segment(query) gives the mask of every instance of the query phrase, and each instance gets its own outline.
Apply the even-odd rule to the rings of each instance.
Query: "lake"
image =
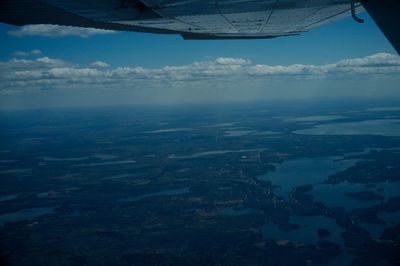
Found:
[[[396,137],[400,136],[400,120],[396,119],[381,119],[377,120],[366,120],[364,121],[350,122],[330,123],[317,125],[311,128],[293,131],[297,134],[314,135],[372,135],[391,136]]]
[[[354,165],[358,160],[354,159],[348,160],[340,160],[340,157],[325,157],[321,158],[303,158],[285,161],[281,164],[276,166],[276,170],[267,174],[259,176],[258,179],[264,181],[269,181],[274,185],[281,187],[276,193],[287,198],[291,190],[295,187],[304,185],[320,183],[327,179],[328,176],[344,170]]]

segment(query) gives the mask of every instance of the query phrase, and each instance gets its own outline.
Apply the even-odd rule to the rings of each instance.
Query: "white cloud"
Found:
[[[247,65],[251,63],[250,60],[241,58],[232,58],[220,57],[215,60],[216,63],[220,65]]]
[[[243,89],[253,82],[259,80],[261,84],[269,84],[271,80],[287,79],[292,81],[296,79],[319,80],[327,78],[347,77],[351,80],[358,76],[366,78],[388,76],[400,77],[400,57],[392,54],[381,53],[361,58],[341,60],[335,63],[319,65],[308,65],[296,64],[284,66],[280,65],[252,64],[249,60],[241,58],[219,58],[215,60],[199,62],[178,66],[167,66],[159,68],[127,67],[121,67],[111,68],[106,62],[96,61],[89,67],[84,67],[67,63],[61,60],[44,57],[33,59],[15,59],[5,62],[0,62],[0,94],[20,93],[26,91],[50,89],[105,89],[110,90],[146,88],[190,88],[189,84],[197,84],[210,86],[222,83],[222,87],[242,85]]]
[[[26,25],[18,28],[18,29],[8,32],[9,35],[17,37],[37,36],[48,37],[56,37],[77,36],[83,38],[87,38],[94,35],[112,34],[116,32],[114,31],[100,29],[86,28],[67,26],[54,25],[46,24],[39,24],[35,25]]]
[[[13,53],[14,56],[19,57],[26,57],[36,55],[38,55],[42,53],[42,51],[38,49],[35,49],[31,51],[17,51]]]
[[[95,61],[97,62],[93,62],[91,65],[92,67],[105,68],[109,67],[110,65],[108,63],[101,61]]]
[[[42,58],[37,58],[36,61],[39,62],[43,63],[47,65],[58,66],[58,65],[62,65],[65,63],[61,60],[56,59],[52,59],[48,57],[40,57]]]
[[[391,66],[400,66],[399,60],[399,56],[391,54],[385,53],[380,53],[365,57],[364,58],[346,59],[340,61],[336,64],[337,66],[346,67],[358,66],[359,67],[363,66],[364,67],[374,66],[378,67]]]

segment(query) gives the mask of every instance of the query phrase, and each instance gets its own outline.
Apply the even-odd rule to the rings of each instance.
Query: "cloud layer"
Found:
[[[67,26],[54,25],[42,24],[38,24],[36,25],[26,25],[18,28],[18,29],[8,32],[9,35],[17,37],[39,36],[44,37],[56,37],[77,36],[83,38],[87,38],[94,35],[112,34],[116,32],[114,31],[100,29],[86,28]]]
[[[14,56],[19,57],[26,57],[30,56],[39,55],[43,52],[42,51],[37,49],[35,49],[31,51],[17,51],[13,53]]]
[[[99,68],[106,68],[110,66],[108,63],[101,61],[95,61],[97,62],[93,62],[91,65],[92,67]]]
[[[126,67],[110,68],[108,63],[97,61],[88,66],[82,66],[69,63],[62,60],[43,57],[32,59],[15,59],[5,62],[0,62],[0,94],[20,93],[37,90],[78,89],[94,89],[105,88],[109,90],[118,89],[131,89],[147,87],[157,88],[164,87],[190,87],[189,85],[197,83],[206,84],[222,84],[229,85],[234,83],[245,85],[257,80],[267,82],[273,80],[297,79],[318,80],[330,78],[363,76],[369,78],[373,76],[398,76],[400,72],[400,56],[384,53],[379,53],[368,57],[341,60],[335,63],[320,65],[308,65],[296,64],[284,66],[280,65],[252,64],[249,59],[237,58],[219,58],[210,61],[196,62],[187,65],[175,66],[167,66],[160,68]]]

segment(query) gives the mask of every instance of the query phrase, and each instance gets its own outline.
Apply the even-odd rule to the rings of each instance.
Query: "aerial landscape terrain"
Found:
[[[59,1],[3,0],[0,6],[0,266],[383,266],[400,265],[400,34],[399,27],[400,1],[392,0],[284,0],[228,0],[214,1],[192,0],[79,0]]]
[[[367,102],[338,103],[284,102],[274,103],[170,106],[63,108],[5,111],[0,114],[0,265],[400,265],[400,105],[391,103],[379,104]]]

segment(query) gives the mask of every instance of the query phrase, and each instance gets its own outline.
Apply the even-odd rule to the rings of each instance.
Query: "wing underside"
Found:
[[[171,34],[178,34],[187,39],[238,39],[269,38],[300,34],[322,25],[342,18],[351,14],[351,3],[357,0],[43,0],[39,1],[25,0],[0,0],[0,21],[16,25],[37,24],[52,24],[96,28],[123,31],[132,31]],[[361,3],[399,53],[400,51],[400,0],[360,0],[355,6],[359,11]]]
[[[0,20],[4,22],[18,25],[31,24],[55,24],[118,30],[174,34],[179,34],[186,39],[219,39],[268,38],[299,34],[321,25],[341,18],[350,14],[350,5],[348,0],[68,0],[47,0],[39,1],[17,0],[4,0],[0,5]]]

